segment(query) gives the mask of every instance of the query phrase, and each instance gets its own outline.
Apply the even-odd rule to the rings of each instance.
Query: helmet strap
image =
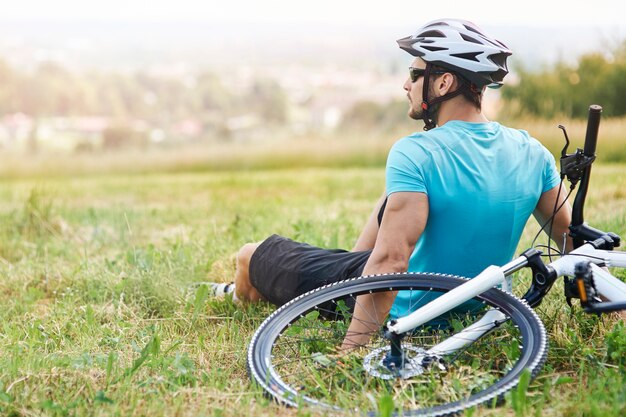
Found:
[[[423,79],[423,85],[422,98],[423,100],[421,104],[422,112],[422,118],[424,122],[424,130],[427,131],[435,127],[436,123],[431,116],[430,109],[431,105],[428,100],[429,82],[430,74],[432,66],[431,64],[427,62],[425,68]]]
[[[435,119],[436,114],[431,114],[433,104],[434,105],[450,99],[462,93],[464,88],[468,88],[462,83],[460,83],[456,90],[445,94],[432,100],[428,100],[429,81],[432,65],[431,63],[426,63],[423,79],[423,87],[422,96],[423,100],[421,105],[422,111],[422,118],[424,122],[424,130],[427,131],[437,126],[437,123]]]

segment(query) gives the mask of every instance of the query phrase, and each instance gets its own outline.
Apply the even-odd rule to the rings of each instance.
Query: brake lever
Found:
[[[583,149],[577,148],[576,152],[568,155],[567,152],[570,142],[566,129],[563,125],[557,125],[563,132],[565,137],[566,143],[561,152],[560,162],[561,170],[561,179],[566,177],[574,188],[580,179],[581,179],[586,168],[592,164],[595,159],[595,155],[591,156],[584,154]]]

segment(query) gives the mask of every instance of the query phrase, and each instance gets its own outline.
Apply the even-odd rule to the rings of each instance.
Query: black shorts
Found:
[[[297,242],[278,235],[272,235],[259,246],[252,255],[249,268],[249,274],[252,285],[269,301],[279,306],[304,293],[322,286],[348,278],[360,276],[372,251],[353,252],[337,249],[331,250],[318,248],[304,243]]]

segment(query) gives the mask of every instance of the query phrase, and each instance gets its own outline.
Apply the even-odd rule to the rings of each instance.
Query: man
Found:
[[[542,145],[525,132],[508,128],[487,119],[480,108],[486,86],[499,87],[508,72],[506,60],[512,53],[504,44],[486,35],[474,24],[462,20],[445,19],[428,23],[411,36],[398,40],[399,47],[414,56],[404,88],[409,102],[409,117],[424,120],[426,132],[412,134],[399,140],[389,152],[386,170],[386,190],[351,252],[323,250],[275,235],[260,243],[246,245],[239,251],[234,290],[237,299],[248,301],[267,300],[280,306],[301,293],[328,283],[355,276],[405,271],[437,272],[472,277],[488,266],[505,264],[512,258],[527,220],[532,213],[542,225],[565,200],[553,157]],[[359,296],[344,348],[365,343],[378,326],[364,324],[372,320],[359,320],[376,312],[380,324],[388,316],[404,316],[412,304],[408,294],[381,294]],[[570,221],[570,207],[566,202],[553,218],[552,239],[561,243]]]

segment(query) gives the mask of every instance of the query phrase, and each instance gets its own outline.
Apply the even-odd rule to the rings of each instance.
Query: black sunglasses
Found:
[[[413,83],[417,81],[418,79],[424,75],[425,71],[425,69],[412,67],[409,67],[409,70],[410,78]],[[444,74],[447,72],[441,71],[432,71],[429,73],[434,74]]]

